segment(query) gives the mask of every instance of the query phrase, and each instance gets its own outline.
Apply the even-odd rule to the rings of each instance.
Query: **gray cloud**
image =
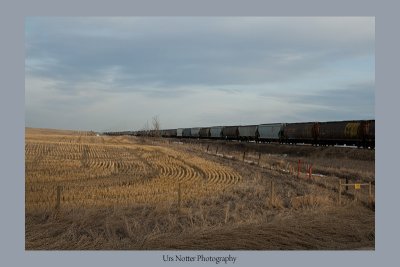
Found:
[[[375,88],[374,81],[367,81],[367,82],[343,85],[341,87],[318,91],[311,93],[306,92],[293,95],[288,95],[284,96],[290,106],[294,104],[308,106],[306,110],[299,111],[296,115],[289,117],[287,121],[289,122],[304,121],[322,121],[333,120],[360,119],[369,119],[374,118],[374,110]]]
[[[333,21],[332,25],[325,23],[323,18],[315,21],[296,19],[293,24],[277,20],[261,20],[202,18],[165,18],[163,19],[146,19],[129,21],[122,27],[117,27],[115,23],[108,25],[100,19],[79,19],[63,19],[55,23],[48,19],[39,20],[41,34],[27,30],[27,59],[39,61],[42,57],[44,61],[39,69],[27,64],[27,70],[36,75],[48,76],[77,82],[99,77],[112,66],[119,67],[120,75],[113,81],[118,88],[130,84],[151,84],[156,83],[161,86],[233,84],[262,83],[284,79],[294,79],[300,75],[325,66],[327,60],[336,61],[342,58],[355,57],[369,54],[374,50],[373,32],[368,32],[356,39],[359,28],[340,21]],[[332,27],[335,31],[325,32]],[[48,64],[49,60],[55,64]]]
[[[141,106],[138,100],[167,104],[177,106],[185,100],[190,107],[203,106],[190,110],[186,118],[175,110],[170,117],[182,117],[183,122],[203,123],[234,120],[255,121],[262,120],[254,114],[256,110],[265,111],[257,97],[271,97],[282,105],[293,105],[288,96],[297,91],[303,92],[297,99],[312,111],[320,105],[311,106],[306,103],[321,103],[327,113],[317,113],[321,116],[336,118],[341,111],[329,110],[325,107],[339,106],[350,116],[357,114],[373,114],[373,81],[368,93],[354,88],[355,84],[360,84],[374,80],[374,45],[375,35],[373,18],[229,18],[202,17],[196,18],[139,18],[26,18],[26,90],[27,122],[36,125],[38,108],[54,111],[53,113],[78,110],[88,112],[85,108],[104,107],[112,104],[104,97],[115,99],[123,98],[130,99],[132,105]],[[169,115],[152,104],[153,110],[144,106],[140,112],[147,115],[152,113]],[[279,120],[306,117],[307,111],[303,111],[304,116],[280,113]],[[97,123],[74,122],[81,127],[102,127],[100,119]],[[220,100],[232,102],[222,104],[207,99],[215,96],[215,91]],[[251,100],[238,109],[239,100],[247,97]],[[110,112],[124,120],[123,109],[115,108],[122,111]],[[140,122],[127,119],[132,127],[139,127]],[[346,87],[346,94],[340,87],[334,88],[338,84]],[[358,100],[361,91],[365,101]],[[98,121],[90,113],[91,122]],[[166,126],[175,124],[171,118]],[[134,108],[127,107],[128,112],[133,112]],[[44,82],[48,88],[43,92]]]

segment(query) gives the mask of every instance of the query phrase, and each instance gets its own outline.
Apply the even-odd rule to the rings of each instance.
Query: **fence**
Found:
[[[251,161],[249,158],[249,156],[250,152],[246,150],[242,152],[240,152],[237,156],[225,154],[221,153],[220,146],[216,146],[215,152],[211,152],[215,150],[211,150],[210,148],[210,145],[207,145],[207,147],[205,151],[206,153],[215,155],[216,156],[231,159],[235,159],[240,160],[247,163],[260,166],[260,164],[262,153],[260,152],[255,152],[256,156],[255,158],[253,157]],[[246,160],[246,156],[247,154],[247,158]]]
[[[55,187],[54,186],[55,194],[55,205],[50,205],[51,209],[55,208],[53,209],[56,211],[60,211],[62,208],[63,198],[62,194],[65,190],[64,186],[59,185]],[[182,184],[183,183],[179,182],[176,185],[176,191],[174,189],[173,192],[176,192],[176,202],[175,201],[175,196],[173,202],[175,202],[178,209],[179,210],[181,209],[182,197]],[[67,186],[67,188],[74,188],[79,187],[81,188],[86,186],[81,186],[77,185],[79,186]],[[50,202],[54,203],[53,201]]]
[[[364,183],[351,183],[345,182],[347,183],[342,183],[342,179],[339,179],[338,192],[338,204],[341,205],[342,201],[342,187],[346,187],[345,191],[347,192],[349,187],[350,186],[354,186],[354,200],[357,201],[360,199],[360,192],[362,187],[368,187],[368,204],[370,204],[371,205],[374,201],[372,193],[372,182]]]
[[[351,195],[347,193],[349,187],[354,188],[354,201],[359,201],[364,202],[361,198],[361,188],[368,188],[368,199],[367,203],[372,207],[374,200],[372,189],[372,182],[364,183],[343,183],[342,179],[339,179],[338,188],[338,205],[342,205],[342,196],[344,192],[347,195]],[[56,194],[56,201],[55,206],[53,206],[56,211],[60,211],[62,208],[62,198],[63,186],[55,186]],[[174,201],[178,210],[181,210],[182,204],[182,193],[181,182],[177,182],[175,191],[176,193],[176,197]],[[275,200],[276,196],[275,191],[275,186],[273,181],[268,182],[269,188],[265,189],[269,191],[269,199],[267,203],[269,203],[271,207],[275,207]]]

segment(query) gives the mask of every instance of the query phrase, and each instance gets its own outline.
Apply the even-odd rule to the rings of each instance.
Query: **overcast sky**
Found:
[[[114,17],[82,18],[32,17],[26,19],[25,28],[25,114],[27,127],[35,127],[101,131],[112,130],[139,130],[154,116],[158,116],[163,128],[223,125],[256,124],[274,122],[322,121],[354,119],[373,119],[375,98],[375,20],[371,17],[322,17],[318,18],[264,17]]]

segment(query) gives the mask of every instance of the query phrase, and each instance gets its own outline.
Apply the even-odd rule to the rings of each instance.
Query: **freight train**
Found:
[[[375,148],[375,120],[353,120],[349,121],[308,122],[296,123],[275,123],[255,125],[225,126],[199,127],[189,128],[167,129],[157,131],[153,130],[145,131],[107,132],[103,134],[110,135],[158,136],[172,138],[187,138],[212,139],[249,141],[262,142],[272,142],[292,144],[303,143],[317,145],[341,145],[354,146],[366,148]]]

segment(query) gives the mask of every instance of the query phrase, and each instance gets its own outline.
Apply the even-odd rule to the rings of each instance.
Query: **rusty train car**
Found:
[[[223,139],[232,140],[238,140],[239,138],[239,133],[238,126],[227,126],[222,128],[222,137]]]
[[[318,122],[294,123],[288,124],[283,127],[283,135],[280,141],[284,143],[308,143],[318,145],[345,145],[375,148],[375,120],[353,120],[351,121],[340,121]]]
[[[316,123],[310,122],[307,122],[303,123],[290,123],[285,125],[282,130],[281,142],[290,143],[316,143],[317,138]]]

